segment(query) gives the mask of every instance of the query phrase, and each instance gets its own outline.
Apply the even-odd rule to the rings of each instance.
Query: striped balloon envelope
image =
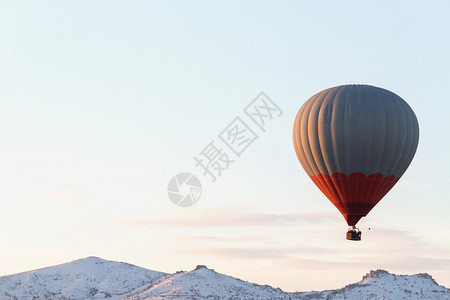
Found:
[[[294,122],[293,135],[294,146],[298,159],[310,178],[343,215],[349,226],[353,226],[375,206],[397,182],[404,173],[411,162],[418,146],[419,132],[418,121],[411,107],[399,96],[385,89],[367,85],[343,85],[321,91],[306,101],[300,109]]]

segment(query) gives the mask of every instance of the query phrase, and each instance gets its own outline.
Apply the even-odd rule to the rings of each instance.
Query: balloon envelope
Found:
[[[418,121],[413,111],[407,103],[397,95],[387,90],[367,85],[344,85],[327,89],[318,93],[305,102],[299,111],[294,122],[293,137],[296,154],[302,166],[313,181],[342,214],[349,226],[353,226],[377,204],[396,183],[406,170],[412,160],[417,148],[419,136]]]

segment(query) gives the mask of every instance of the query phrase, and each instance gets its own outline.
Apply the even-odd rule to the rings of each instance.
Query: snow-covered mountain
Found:
[[[108,298],[119,299],[126,297],[129,292],[137,290],[139,287],[149,285],[168,274],[154,271],[124,263],[114,262],[95,257],[90,257],[63,264],[46,268],[0,277],[0,300],[13,299],[102,299]]]
[[[348,285],[341,289],[316,292],[300,292],[290,293],[264,285],[258,285],[218,273],[204,266],[199,266],[191,271],[169,274],[150,270],[124,263],[109,261],[94,257],[89,257],[56,266],[0,277],[0,300],[21,299],[107,299],[115,300],[122,299],[132,300],[153,299],[299,299],[306,300],[321,299],[325,300],[342,299],[440,299],[450,299],[450,290],[437,284],[429,274],[407,275],[395,275],[382,270],[372,271],[364,276],[360,282]]]
[[[364,276],[361,281],[347,286],[341,289],[320,292],[316,293],[321,296],[316,299],[407,299],[450,299],[450,290],[437,284],[435,280],[429,275],[424,273],[413,275],[395,275],[383,270],[376,270],[369,273]],[[314,296],[314,294],[309,295]]]

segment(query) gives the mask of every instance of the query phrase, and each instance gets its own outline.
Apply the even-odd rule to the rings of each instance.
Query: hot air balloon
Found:
[[[356,227],[357,222],[363,217],[367,215],[398,181],[412,161],[418,145],[419,133],[418,121],[411,107],[399,96],[387,90],[369,85],[343,85],[321,91],[306,101],[300,109],[295,119],[293,130],[294,147],[299,161],[309,177],[341,213],[350,227],[346,238],[352,240],[361,240],[361,233]]]

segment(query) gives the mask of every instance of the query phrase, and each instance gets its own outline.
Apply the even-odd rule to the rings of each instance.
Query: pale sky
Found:
[[[357,281],[370,270],[383,269],[399,274],[429,273],[442,285],[450,287],[450,176],[447,170],[450,165],[450,108],[447,91],[450,83],[450,2],[443,1],[378,1],[373,3],[358,1],[79,1],[3,2],[0,12],[0,195],[0,276],[61,263],[88,256],[127,262],[158,271],[190,270],[201,264],[241,279],[293,291],[333,289]],[[315,186],[302,169],[293,149],[292,128],[296,112],[308,98],[326,88],[347,83],[364,83],[388,89],[405,99],[416,113],[420,128],[419,147],[412,164],[397,185],[358,225],[363,232],[363,242],[345,241],[347,225],[338,211]],[[245,117],[243,109],[263,90],[284,112],[268,124],[266,132],[258,131],[259,138],[213,183],[195,165],[194,157],[213,140],[220,146],[218,135],[236,116]],[[168,198],[167,186],[170,179],[181,171],[195,173],[203,184],[203,193],[197,204],[187,208],[176,207]]]

